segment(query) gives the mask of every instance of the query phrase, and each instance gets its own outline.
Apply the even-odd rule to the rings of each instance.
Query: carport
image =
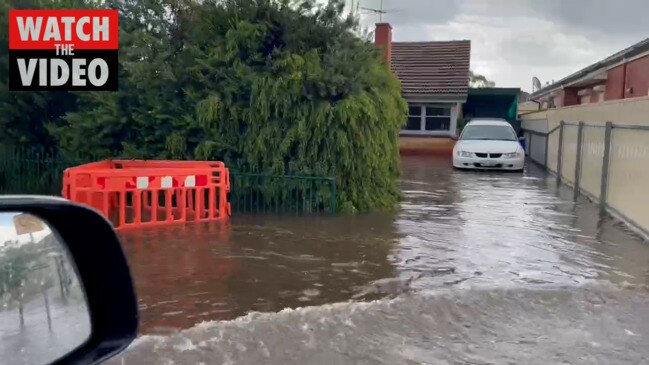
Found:
[[[517,119],[517,112],[518,100],[520,92],[520,88],[469,88],[467,100],[463,107],[463,115],[466,120],[474,118],[500,118],[505,119],[511,123],[516,128],[520,126],[520,122]]]

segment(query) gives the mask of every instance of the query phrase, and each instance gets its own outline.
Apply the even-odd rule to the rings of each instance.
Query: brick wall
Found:
[[[631,62],[626,65],[626,90],[624,92],[624,97],[627,98],[649,96],[649,55]]]
[[[605,100],[616,100],[624,98],[624,81],[625,69],[626,65],[621,65],[609,70],[608,70],[606,83]]]

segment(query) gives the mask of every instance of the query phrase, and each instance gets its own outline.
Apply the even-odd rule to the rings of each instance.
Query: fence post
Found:
[[[604,140],[604,152],[602,166],[601,184],[600,193],[600,210],[605,210],[607,198],[608,184],[609,164],[610,160],[611,140],[613,124],[610,120],[606,124]]]
[[[584,122],[580,121],[578,125],[577,138],[576,158],[575,163],[574,189],[573,199],[576,200],[579,195],[580,184],[582,156],[582,148],[583,132]]]
[[[336,214],[337,195],[336,186],[336,184],[337,181],[335,175],[333,176],[331,180],[332,186],[332,194],[331,203],[332,209],[331,207],[332,215],[334,215]]]
[[[560,121],[559,135],[558,150],[557,171],[557,183],[561,183],[562,173],[562,163],[563,143],[563,139],[565,122],[563,121],[564,120]]]
[[[545,136],[545,143],[544,158],[544,162],[543,164],[546,169],[548,169],[548,157],[549,139],[551,134],[548,131]]]

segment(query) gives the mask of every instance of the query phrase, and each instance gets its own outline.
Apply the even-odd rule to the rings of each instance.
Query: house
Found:
[[[392,26],[387,23],[376,23],[375,40],[376,45],[383,50],[384,58],[401,82],[402,94],[409,106],[409,113],[407,123],[401,130],[401,136],[436,137],[451,137],[456,135],[458,117],[462,114],[462,105],[467,99],[469,87],[469,73],[471,44],[469,40],[422,42],[392,42]]]
[[[648,38],[568,76],[542,88],[531,94],[530,99],[538,103],[541,110],[586,104],[601,103],[607,101],[617,100],[649,96],[649,38]]]

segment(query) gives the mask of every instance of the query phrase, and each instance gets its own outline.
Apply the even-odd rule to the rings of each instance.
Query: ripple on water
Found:
[[[272,364],[305,363],[316,364],[377,362],[390,364],[425,363],[518,363],[541,364],[566,362],[575,364],[602,363],[641,363],[649,354],[645,341],[649,338],[649,327],[639,319],[649,319],[648,295],[645,291],[619,290],[609,286],[541,290],[518,289],[510,290],[447,292],[434,295],[407,295],[391,300],[384,299],[370,302],[349,302],[285,310],[275,313],[252,313],[231,321],[202,323],[172,336],[145,336],[138,339],[127,352],[111,362],[115,364],[155,364],[171,361],[178,363],[194,363],[207,359],[214,363],[222,363],[234,359],[239,363],[261,363]]]
[[[396,212],[332,217],[280,217],[236,216],[226,225],[195,225],[126,233],[124,243],[139,294],[143,332],[152,334],[154,328],[191,328],[179,335],[143,338],[125,358],[132,363],[173,359],[178,363],[220,362],[253,363],[429,363],[432,358],[435,363],[532,363],[546,359],[548,363],[636,362],[645,350],[639,345],[649,327],[649,318],[638,303],[647,298],[642,290],[648,282],[649,246],[614,220],[600,216],[598,207],[586,201],[573,202],[571,193],[531,165],[524,174],[454,172],[446,160],[413,159],[402,163],[404,199]],[[395,300],[370,301],[392,293],[368,295],[365,303],[347,302],[370,283],[385,279],[407,277],[416,273],[422,274],[405,296]],[[179,338],[188,338],[195,347],[174,355],[172,343],[191,348]],[[601,286],[610,281],[630,290],[617,293]],[[441,275],[430,274],[437,268],[452,267],[454,271]],[[276,313],[246,315],[252,310]],[[284,311],[309,304],[311,308]],[[153,350],[150,361],[144,354]],[[241,354],[240,344],[248,350]]]

